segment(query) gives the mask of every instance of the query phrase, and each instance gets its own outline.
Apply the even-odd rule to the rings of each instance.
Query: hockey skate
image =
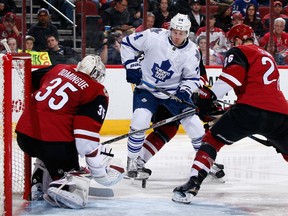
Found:
[[[183,185],[177,187],[173,190],[173,194],[172,201],[181,203],[188,204],[192,202],[194,196],[196,196],[200,188],[200,186],[202,182],[206,177],[207,176],[207,172],[204,170],[200,170],[198,176],[194,176],[190,177],[189,181]]]
[[[223,177],[225,176],[224,167],[224,165],[222,164],[214,163],[211,168],[208,176],[209,176],[210,181],[212,182],[212,181],[221,183],[225,183],[225,181]]]
[[[140,179],[138,180],[144,179],[148,179],[149,177],[150,175],[151,177],[152,171],[150,169],[146,168],[145,167],[145,163],[146,163],[139,155],[136,162],[137,164],[137,171],[138,173],[136,179]]]
[[[152,173],[153,172],[149,169],[145,168],[145,162],[139,155],[137,159],[132,159],[128,157],[127,162],[127,178],[132,178],[138,180],[142,180],[146,179],[147,180]]]

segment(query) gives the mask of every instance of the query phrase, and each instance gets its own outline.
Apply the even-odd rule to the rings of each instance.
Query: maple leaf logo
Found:
[[[171,70],[168,69],[171,67],[171,62],[170,64],[169,60],[165,60],[167,61],[163,61],[160,66],[156,63],[155,62],[152,68],[152,78],[153,76],[156,80],[155,83],[158,83],[160,81],[165,82],[166,80],[171,78],[174,72]]]

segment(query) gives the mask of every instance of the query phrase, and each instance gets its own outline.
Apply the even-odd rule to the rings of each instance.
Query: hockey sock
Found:
[[[177,126],[173,125],[166,125],[162,126],[156,130],[150,133],[145,140],[143,146],[140,156],[146,163],[168,142],[174,137],[177,132],[178,128]]]
[[[198,172],[201,170],[203,170],[207,173],[209,173],[210,169],[214,162],[216,158],[216,153],[217,155],[215,148],[210,145],[207,143],[203,143],[198,152],[197,153],[192,166],[191,172],[191,176],[198,176]]]
[[[128,137],[128,141],[127,145],[128,149],[128,157],[133,158],[137,158],[142,147],[145,136],[144,132],[140,132],[142,133],[137,133],[133,135]],[[136,129],[132,129],[131,127],[131,131],[133,131]]]

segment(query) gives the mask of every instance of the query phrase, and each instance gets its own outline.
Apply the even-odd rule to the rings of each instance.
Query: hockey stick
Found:
[[[109,144],[120,140],[128,137],[134,134],[144,132],[147,130],[162,126],[163,125],[179,120],[190,115],[192,115],[196,113],[196,109],[191,109],[193,110],[189,110],[186,112],[184,112],[175,116],[171,117],[167,119],[162,120],[151,125],[150,127],[134,131],[122,135],[106,141],[102,143],[102,145]]]
[[[114,193],[112,189],[110,188],[101,188],[91,187],[90,185],[89,190],[89,196],[105,197],[114,197]]]
[[[195,105],[184,100],[179,99],[178,97],[173,94],[172,94],[165,90],[154,85],[143,80],[141,80],[141,82],[150,88],[155,89],[166,95],[170,97],[170,98],[185,104],[191,107],[196,108],[196,106]]]

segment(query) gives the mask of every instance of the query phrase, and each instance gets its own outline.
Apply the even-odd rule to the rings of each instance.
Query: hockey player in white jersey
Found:
[[[133,131],[149,127],[152,116],[157,110],[159,105],[164,105],[174,116],[193,107],[186,104],[171,98],[164,94],[143,84],[142,80],[152,84],[157,87],[163,89],[174,95],[182,101],[188,102],[192,104],[191,96],[193,92],[198,90],[200,83],[200,75],[199,68],[200,54],[196,44],[188,39],[189,31],[191,23],[187,15],[178,14],[171,19],[170,28],[169,30],[164,29],[152,28],[139,33],[135,33],[125,37],[122,42],[121,53],[122,63],[125,65],[127,81],[136,85],[133,98],[133,116],[131,121],[130,130]],[[138,157],[145,138],[145,133],[137,133],[128,138],[128,147],[127,170],[128,177],[134,178],[138,177],[137,157]],[[198,149],[201,143],[202,137],[204,134],[204,129],[201,121],[197,115],[193,115],[185,118],[180,121],[183,127],[190,138],[194,148]],[[137,57],[140,52],[144,53],[144,59],[140,62]],[[142,172],[144,178],[149,177],[149,173],[145,176]]]

